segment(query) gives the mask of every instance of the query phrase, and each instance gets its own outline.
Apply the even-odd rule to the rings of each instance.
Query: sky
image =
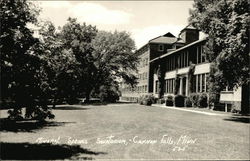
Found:
[[[57,26],[63,26],[67,21],[68,17],[77,18],[78,22],[82,23],[85,22],[88,24],[95,25],[98,30],[113,31],[125,31],[129,32],[132,38],[134,39],[137,49],[144,45],[151,39],[164,34],[170,32],[177,37],[181,29],[188,25],[189,9],[193,8],[192,7],[193,1],[189,1],[185,0],[186,1],[39,1],[38,4],[42,9],[40,14],[40,18],[44,20],[49,20],[53,22]]]

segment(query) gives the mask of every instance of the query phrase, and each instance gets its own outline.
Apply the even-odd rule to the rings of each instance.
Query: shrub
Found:
[[[164,104],[165,103],[165,99],[163,98],[159,99],[158,99],[157,103],[160,104]]]
[[[198,107],[199,105],[199,94],[195,93],[191,93],[193,94],[190,94],[190,99],[192,103],[193,108],[194,107]]]
[[[173,96],[169,95],[168,94],[166,101],[166,106],[173,106]]]
[[[151,106],[155,99],[156,98],[152,95],[144,95],[139,98],[139,102],[142,106],[143,105]]]
[[[138,103],[141,105],[143,105],[143,96],[140,96],[138,99]]]
[[[176,108],[177,107],[184,107],[184,104],[185,96],[180,95],[176,95],[174,100]]]
[[[117,86],[101,86],[100,89],[99,97],[102,103],[103,102],[108,102],[113,103],[117,101],[118,99],[119,101],[119,92],[117,88],[115,87]]]
[[[185,106],[188,107],[192,107],[192,102],[190,97],[187,97],[185,100]]]
[[[199,102],[199,107],[207,107],[208,105],[208,101],[207,94],[206,93],[202,93],[199,95],[198,104]]]

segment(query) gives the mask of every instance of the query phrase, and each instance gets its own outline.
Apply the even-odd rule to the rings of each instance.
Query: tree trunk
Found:
[[[165,83],[165,72],[164,67],[163,65],[159,65],[158,68],[157,73],[159,85],[159,91],[158,95],[159,99],[163,98],[165,90],[164,91]]]
[[[87,89],[86,90],[86,100],[84,101],[89,102],[90,98],[90,95],[92,90],[89,88]]]
[[[242,96],[241,103],[241,113],[244,114],[248,114],[250,113],[250,109],[249,100],[250,100],[249,93],[250,85],[249,83],[247,84],[243,84],[242,87],[242,91],[241,95],[242,93],[241,98]]]

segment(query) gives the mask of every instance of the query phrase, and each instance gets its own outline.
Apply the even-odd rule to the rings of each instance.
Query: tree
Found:
[[[61,32],[60,30],[59,36],[62,41],[64,49],[72,53],[76,60],[76,66],[75,71],[71,71],[78,74],[74,74],[75,78],[74,76],[75,82],[73,79],[74,84],[71,89],[73,89],[71,93],[75,93],[77,95],[72,95],[72,99],[78,95],[86,95],[88,101],[88,98],[90,94],[92,86],[92,78],[96,71],[94,66],[93,63],[94,62],[92,54],[93,50],[91,43],[94,38],[96,35],[97,31],[96,27],[90,25],[86,25],[85,23],[81,24],[77,22],[77,19],[73,18],[69,18],[68,23],[63,26]]]
[[[55,117],[51,113],[49,109],[41,101],[41,96],[43,92],[41,89],[42,85],[41,79],[42,73],[41,67],[43,63],[38,54],[40,54],[33,51],[39,44],[39,40],[33,36],[33,31],[27,27],[29,23],[30,24],[37,24],[37,16],[39,13],[39,9],[31,3],[24,0],[6,0],[0,2],[0,15],[1,23],[0,27],[1,35],[0,39],[1,43],[0,47],[1,53],[1,102],[5,102],[10,99],[14,104],[13,106],[14,110],[9,110],[10,118],[16,119],[19,118],[19,119],[23,118],[21,111],[21,107],[26,107],[26,117],[31,117],[36,119],[43,120],[48,117],[51,118]]]
[[[249,75],[249,26],[250,22],[249,9],[250,5],[248,0],[195,0],[194,8],[191,12],[190,22],[196,27],[208,35],[208,40],[206,54],[208,59],[213,63],[212,67],[216,69],[211,75],[210,80],[218,83],[217,87],[219,86],[223,87],[224,86],[235,87],[242,86],[242,112],[245,113],[249,112],[249,84],[250,80]]]
[[[55,99],[53,101],[54,107],[57,101],[61,102],[65,98],[69,99],[76,95],[75,93],[76,86],[78,83],[78,79],[79,72],[78,72],[76,59],[71,50],[66,50],[64,47],[63,41],[60,36],[56,29],[52,23],[48,21],[38,24],[40,25],[39,34],[41,35],[40,40],[40,46],[41,58],[45,63],[43,67],[46,72],[46,80],[48,83],[49,92],[47,92],[47,97]]]
[[[133,73],[133,71],[137,70],[138,57],[134,53],[135,45],[133,40],[131,39],[129,34],[125,32],[116,32],[118,31],[112,32],[99,31],[96,36],[92,43],[93,50],[93,58],[94,68],[96,71],[92,78],[92,88],[99,88],[103,85],[109,86],[112,81],[114,87],[118,84],[117,80],[122,79],[128,84],[132,86],[136,85],[136,77]]]
[[[164,92],[165,82],[165,74],[164,65],[163,67],[162,62],[160,62],[160,65],[158,65],[157,73],[159,89],[158,98],[161,99],[164,97],[164,94],[165,90]]]

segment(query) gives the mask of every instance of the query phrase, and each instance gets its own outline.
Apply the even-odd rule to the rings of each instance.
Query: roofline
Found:
[[[162,42],[161,42],[149,42],[149,44],[173,44],[177,42],[170,43]]]
[[[174,51],[170,52],[167,53],[161,56],[149,61],[150,63],[165,57],[173,54],[185,49],[195,44],[197,44],[206,40],[207,40],[207,38],[203,38],[205,39],[198,40],[194,42],[180,48]]]
[[[149,42],[156,39],[160,37],[165,37],[163,36],[165,35],[164,33],[164,35],[160,35],[160,36],[153,38],[148,41]],[[168,33],[172,34],[174,37],[175,38],[177,37],[175,36],[170,32],[169,32],[167,33],[166,34],[169,34]]]
[[[140,50],[148,45],[150,43],[147,43],[141,47],[134,52],[136,53]],[[139,53],[138,55],[140,55]]]
[[[189,24],[182,29],[179,34],[180,35],[181,34],[183,30],[196,30],[201,31],[195,27],[191,24],[189,22]],[[190,26],[191,25],[195,28],[193,29],[188,28],[188,26]]]
[[[153,38],[148,41],[150,44],[150,41],[154,40],[162,36],[161,34],[160,36]]]

